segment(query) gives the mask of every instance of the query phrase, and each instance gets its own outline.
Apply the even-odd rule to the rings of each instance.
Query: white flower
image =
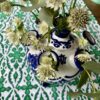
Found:
[[[49,65],[47,64],[52,65],[52,58],[47,56],[43,56],[41,59],[40,63],[45,64],[46,64]]]
[[[86,10],[79,8],[75,8],[70,11],[70,15],[67,19],[68,25],[69,23],[69,28],[72,30],[76,30],[81,28],[85,28],[87,23],[88,23],[89,20],[88,13]]]
[[[20,39],[19,35],[18,35],[14,32],[13,31],[8,33],[7,34],[7,38],[9,41],[10,42],[13,44],[18,45],[20,43]]]
[[[33,43],[30,44],[36,45],[34,46],[38,45],[39,42],[37,38],[35,37],[37,36],[32,35],[28,36],[30,37],[30,41]]]
[[[67,0],[46,0],[47,7],[53,8],[54,10],[55,11],[62,7],[62,4]]]
[[[8,33],[6,34],[8,41],[9,39],[9,43],[10,42],[13,44],[18,45],[20,42],[21,37],[22,39],[23,32],[19,31],[15,32],[9,28],[9,30],[8,28],[6,32]]]
[[[1,3],[0,8],[2,9],[0,10],[6,13],[9,13],[11,10],[12,6],[10,2],[8,1],[4,1],[6,2]]]
[[[56,73],[54,69],[53,69],[51,65],[46,64],[42,64],[38,66],[37,71],[37,75],[40,81],[48,81],[50,79],[54,79],[56,77]]]
[[[17,17],[15,17],[12,21],[14,26],[17,27],[19,27],[22,23],[21,19]]]
[[[42,21],[39,25],[39,32],[42,34],[44,34],[48,32],[48,24],[44,21]]]
[[[88,41],[82,37],[78,39],[79,43],[79,47],[81,48],[85,48],[88,44]]]
[[[91,56],[87,53],[83,53],[85,54],[78,54],[76,57],[79,61],[84,62],[92,61],[91,60]]]

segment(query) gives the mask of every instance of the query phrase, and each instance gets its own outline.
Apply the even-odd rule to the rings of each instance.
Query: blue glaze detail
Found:
[[[53,45],[57,48],[61,46],[61,44],[58,40],[54,40]]]
[[[78,71],[77,73],[71,76],[65,76],[65,79],[62,78],[57,78],[56,80],[58,80],[58,81],[55,81],[55,79],[51,79],[51,81],[50,82],[45,82],[42,84],[44,87],[50,87],[53,83],[58,83],[59,80],[59,84],[61,84],[62,85],[63,83],[70,82],[70,80],[67,79],[70,79],[78,75],[80,71]]]
[[[80,71],[77,72],[77,73],[71,76],[65,76],[65,78],[72,78],[76,76]]]
[[[28,57],[28,61],[34,70],[35,69],[36,69],[38,65],[38,56],[36,55],[32,55],[29,53]]]
[[[76,65],[80,72],[84,70],[77,58],[74,58],[74,61]],[[75,55],[75,57],[78,53],[78,50],[77,48]]]
[[[63,45],[63,48],[67,48],[67,49],[71,48],[73,41],[74,43],[74,38],[73,38],[70,36],[68,41],[64,42],[60,41],[56,39],[54,39],[53,35],[54,33],[51,34],[51,39],[54,41],[50,42],[57,48],[58,48]]]
[[[62,64],[66,64],[66,59],[68,58],[64,55],[62,53],[59,57],[59,62]]]
[[[29,30],[35,32],[35,35],[37,39],[41,37],[41,36],[38,32],[37,30]]]
[[[66,29],[63,29],[59,32],[60,33],[56,35],[60,38],[64,38],[67,37],[70,33],[70,31]],[[58,32],[58,29],[56,28],[54,28],[52,32]]]

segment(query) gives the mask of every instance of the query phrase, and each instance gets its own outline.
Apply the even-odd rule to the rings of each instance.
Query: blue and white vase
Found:
[[[68,32],[68,34],[65,38],[61,36],[62,37],[56,35],[56,31],[54,31],[51,33],[51,37],[49,45],[51,49],[52,49],[50,53],[51,53],[55,61],[57,62],[58,70],[56,74],[57,75],[56,79],[51,79],[47,82],[54,82],[63,81],[67,80],[68,81],[72,79],[76,76],[77,76],[79,72],[83,70],[83,68],[82,68],[80,63],[79,62],[75,57],[78,53],[78,38],[70,33],[70,35]],[[44,50],[37,50],[31,49],[34,47],[29,46],[28,56],[28,60],[31,65],[33,70],[35,71],[39,64],[39,62],[42,56],[44,55],[48,55],[49,53]]]

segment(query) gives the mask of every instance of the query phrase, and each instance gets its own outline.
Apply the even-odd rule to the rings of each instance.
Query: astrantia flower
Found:
[[[38,66],[37,69],[37,75],[40,81],[48,81],[50,79],[54,79],[56,77],[56,73],[54,69],[53,69],[51,65],[46,64],[42,64]]]
[[[88,12],[83,9],[79,8],[75,8],[71,10],[70,15],[67,20],[67,22],[69,23],[69,27],[72,31],[73,30],[81,28],[85,28],[87,23],[88,23],[89,17],[88,16]]]
[[[29,35],[30,41],[32,41],[32,43],[30,44],[37,45],[38,45],[39,41],[36,37],[37,36],[31,35]]]
[[[39,32],[42,34],[44,34],[48,32],[48,24],[44,21],[42,21],[39,25]]]
[[[17,28],[21,26],[22,28],[22,23],[23,23],[21,19],[17,17],[15,17],[12,22],[13,22],[13,25]]]
[[[47,64],[52,65],[52,58],[47,56],[43,56],[41,59],[40,63],[45,64],[46,64],[49,65]]]
[[[8,41],[9,39],[9,43],[10,42],[13,44],[18,45],[19,44],[23,34],[23,32],[19,31],[13,31],[13,30],[9,28],[10,29],[7,29],[6,33],[8,34],[6,34]]]
[[[79,38],[78,40],[79,42],[79,46],[80,48],[84,48],[88,45],[88,41],[82,37],[83,38]]]
[[[20,42],[20,37],[21,39],[20,35],[12,31],[7,33],[7,38],[9,41],[10,42],[13,44],[18,45]]]
[[[0,8],[2,9],[0,10],[4,12],[7,13],[11,12],[11,8],[12,8],[11,2],[7,1],[6,1],[2,3],[1,2]]]
[[[84,62],[92,61],[91,60],[91,56],[87,53],[83,54],[78,54],[76,57],[79,61]]]
[[[62,7],[62,4],[67,0],[46,0],[47,7],[53,8],[54,10],[55,11]]]

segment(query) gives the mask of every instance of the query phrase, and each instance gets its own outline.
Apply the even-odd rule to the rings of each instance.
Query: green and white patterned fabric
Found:
[[[76,85],[78,84],[79,79],[78,77],[68,83],[64,83],[62,84],[56,83],[49,86],[51,87],[46,87],[46,88],[40,85],[39,82],[34,75],[27,61],[27,47],[21,46],[23,45],[15,46],[13,45],[8,42],[6,38],[6,34],[5,31],[8,26],[11,26],[11,22],[14,17],[16,16],[21,18],[24,23],[26,29],[31,30],[36,29],[35,18],[30,12],[22,12],[20,8],[15,6],[10,16],[6,16],[4,13],[0,12],[0,100],[89,100],[91,99],[85,96],[81,96],[75,99],[73,99],[69,96],[67,94],[68,91],[77,91]],[[91,20],[88,26],[88,31],[90,31],[95,38],[97,43],[96,45],[89,48],[90,51],[93,55],[96,60],[96,61],[100,62],[100,27],[95,19],[93,15],[91,15],[90,18]],[[100,87],[100,75],[97,75],[93,73],[92,76],[93,79],[96,87],[98,90]],[[90,92],[92,87],[90,82],[87,83],[87,84],[83,86],[82,90],[85,92]],[[79,7],[83,7],[88,10],[88,9],[82,0],[77,0],[77,6]],[[69,8],[69,4],[71,0],[68,0],[66,8],[67,9]],[[37,13],[35,10],[33,11],[36,13]],[[14,2],[16,1],[14,0],[13,0]]]

